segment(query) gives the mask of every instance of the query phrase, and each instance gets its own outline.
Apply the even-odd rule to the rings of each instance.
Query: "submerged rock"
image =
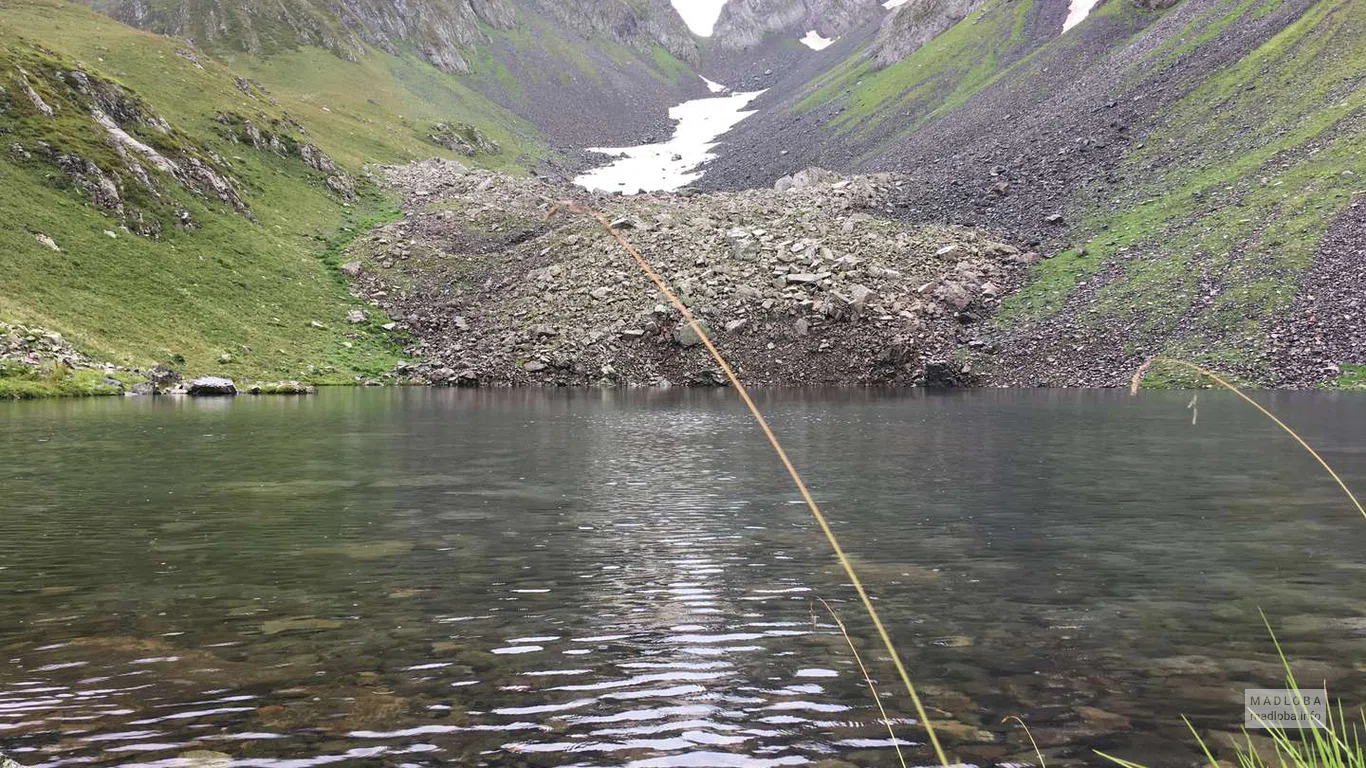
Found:
[[[261,629],[262,633],[269,636],[289,632],[302,633],[323,631],[337,629],[343,626],[343,622],[337,620],[321,619],[310,617],[293,618],[268,621],[263,623]]]
[[[232,757],[225,753],[207,750],[195,750],[182,753],[179,757],[186,762],[183,768],[230,768],[233,762]]]

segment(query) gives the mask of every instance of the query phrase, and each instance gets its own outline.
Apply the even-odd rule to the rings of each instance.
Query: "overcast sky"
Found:
[[[717,18],[725,0],[671,0],[673,5],[693,32],[702,36],[710,36]]]

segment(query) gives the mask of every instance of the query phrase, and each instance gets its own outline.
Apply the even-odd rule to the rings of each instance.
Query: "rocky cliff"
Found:
[[[884,68],[897,63],[948,29],[961,21],[984,4],[985,0],[908,0],[905,4],[896,8],[885,18],[871,47],[871,54],[879,67]]]
[[[355,64],[377,50],[400,58],[413,54],[449,74],[470,75],[469,84],[495,101],[513,109],[545,131],[552,143],[566,148],[633,143],[666,130],[668,107],[691,95],[706,93],[693,69],[699,59],[697,43],[668,0],[473,0],[469,2],[368,0],[188,0],[152,3],[141,0],[82,0],[96,10],[138,28],[189,40],[208,54],[241,52],[266,57],[313,47],[325,49]]]
[[[770,36],[783,35],[799,38],[813,28],[826,38],[835,38],[882,17],[884,11],[878,0],[727,0],[717,20],[711,42],[716,50],[723,51],[753,48]]]
[[[466,74],[472,72],[472,53],[501,32],[527,25],[526,14],[535,15],[575,31],[587,39],[598,36],[645,53],[656,43],[683,60],[696,61],[696,46],[684,24],[666,0],[649,0],[635,5],[624,0],[600,0],[557,3],[540,0],[474,0],[468,2],[357,0],[237,0],[227,3],[210,0],[183,0],[153,4],[138,0],[86,0],[91,7],[125,23],[162,34],[187,38],[204,47],[223,47],[253,53],[268,53],[303,45],[319,46],[351,59],[363,55],[366,44],[394,54],[410,49],[446,72]]]

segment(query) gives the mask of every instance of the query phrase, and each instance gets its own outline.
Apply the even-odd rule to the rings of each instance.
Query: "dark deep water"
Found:
[[[914,765],[934,761],[816,527],[731,392],[343,391],[308,398],[142,399],[0,404],[0,749],[28,765],[263,766],[782,766],[836,759],[858,766],[894,766],[896,757],[847,648],[814,597],[834,602],[872,668]],[[1193,427],[1185,393],[986,391],[947,394],[770,393],[761,400],[857,563],[956,755],[979,766],[1034,760],[1025,735],[1002,718],[1023,716],[1054,764],[1098,764],[1094,747],[1163,765],[1188,765],[1197,754],[1180,715],[1206,730],[1235,731],[1242,721],[1242,689],[1279,684],[1278,663],[1257,611],[1266,610],[1305,682],[1322,680],[1354,705],[1366,695],[1366,525],[1312,460],[1267,421],[1229,396],[1203,392]],[[1356,488],[1366,490],[1366,395],[1265,394],[1258,397],[1303,432]]]

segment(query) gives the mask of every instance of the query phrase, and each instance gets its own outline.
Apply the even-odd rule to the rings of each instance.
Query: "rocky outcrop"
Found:
[[[924,45],[983,5],[986,0],[908,0],[905,4],[896,8],[884,20],[870,49],[870,53],[879,67],[889,66],[903,59]]]
[[[975,338],[978,327],[999,301],[1009,274],[1030,259],[1015,248],[961,228],[902,226],[877,214],[904,181],[896,176],[844,177],[812,171],[784,191],[762,190],[711,195],[650,195],[594,198],[622,233],[646,255],[750,382],[787,385],[854,385],[968,382],[972,371],[932,366]],[[345,273],[353,277],[357,295],[383,309],[419,341],[407,350],[417,361],[410,371],[438,385],[545,384],[717,385],[724,381],[694,332],[651,286],[596,222],[578,215],[545,219],[555,200],[583,197],[582,191],[436,161],[390,169],[389,178],[407,197],[405,220],[377,230],[354,244]]]
[[[18,365],[37,369],[44,366],[59,365],[71,369],[85,369],[103,367],[100,363],[82,353],[58,332],[40,327],[0,322],[0,367],[7,365]]]
[[[699,61],[698,44],[668,0],[479,0],[464,3],[439,0],[285,0],[274,2],[180,0],[151,4],[138,0],[84,0],[87,4],[121,21],[148,30],[187,39],[204,49],[266,53],[318,46],[354,62],[375,49],[404,57],[414,54],[447,73],[473,76],[455,87],[469,87],[534,124],[551,145],[572,148],[627,145],[664,133],[669,125],[667,109],[690,96],[702,96],[706,90],[691,70]],[[237,87],[252,100],[274,101],[259,84],[238,77]],[[523,126],[509,125],[515,134],[527,134]],[[181,50],[198,60],[194,46]]]
[[[723,7],[715,26],[711,42],[716,49],[721,51],[754,48],[768,37],[782,34],[799,38],[808,30],[814,29],[827,38],[837,38],[854,29],[877,19],[885,13],[879,0],[729,0]]]
[[[254,53],[269,53],[305,45],[322,47],[353,61],[364,55],[366,44],[397,55],[410,50],[447,73],[468,74],[473,71],[471,54],[503,31],[536,25],[525,17],[530,14],[590,38],[599,35],[644,52],[658,43],[683,60],[696,62],[696,44],[667,0],[647,0],[635,4],[626,0],[581,0],[577,2],[552,2],[548,0],[476,0],[469,2],[418,0],[411,2],[368,2],[364,0],[285,0],[267,5],[237,2],[222,3],[205,0],[185,0],[164,4],[150,4],[136,0],[86,0],[88,5],[127,24],[176,37],[187,38],[202,46],[223,47]]]
[[[698,51],[695,38],[668,0],[575,0],[571,2],[557,2],[553,0],[522,0],[535,8],[538,13],[589,39],[599,36],[647,53],[656,43],[680,59],[694,65],[698,63]]]
[[[250,218],[251,212],[220,157],[176,129],[134,94],[113,81],[82,68],[74,62],[12,51],[0,53],[0,80],[32,95],[24,100],[10,99],[8,108],[0,112],[0,131],[26,138],[9,144],[9,157],[17,163],[42,164],[52,169],[58,185],[73,189],[95,207],[119,219],[128,231],[151,237],[159,235],[167,225],[191,226],[190,213],[176,208],[167,190],[177,186],[200,198],[222,204]],[[58,114],[63,115],[64,128],[38,132],[42,139],[34,139],[33,126],[43,127]],[[16,130],[30,114],[42,118],[25,130]],[[72,121],[85,124],[72,131]]]
[[[339,168],[328,155],[316,146],[303,140],[304,128],[290,118],[276,118],[262,117],[260,127],[256,121],[233,112],[227,112],[218,114],[215,120],[221,127],[220,132],[230,140],[249,145],[259,151],[268,151],[280,156],[298,159],[308,167],[325,176],[325,185],[336,194],[348,200],[355,199],[354,180]]]
[[[193,396],[230,396],[238,394],[234,381],[228,378],[212,376],[206,376],[192,380],[186,387],[186,394]]]
[[[434,124],[428,134],[428,139],[434,144],[470,157],[480,154],[497,154],[501,149],[497,142],[486,135],[476,127],[465,123],[438,122]]]

